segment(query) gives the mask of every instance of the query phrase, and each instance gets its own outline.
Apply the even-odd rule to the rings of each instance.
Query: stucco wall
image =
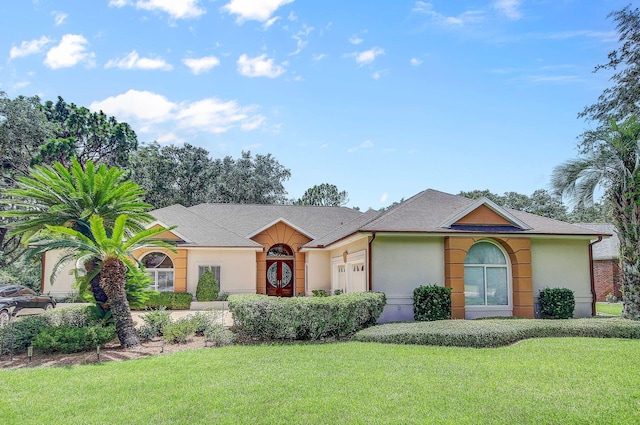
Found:
[[[373,244],[372,257],[373,290],[385,292],[387,297],[387,305],[380,319],[381,322],[404,320],[413,320],[412,295],[415,288],[421,285],[435,284],[444,286],[444,238],[440,237],[410,236],[389,236],[378,234]]]
[[[256,293],[256,254],[254,250],[234,250],[212,249],[193,249],[188,251],[187,264],[187,292],[195,294],[197,288],[198,276],[198,267],[207,265],[216,266],[220,266],[220,292],[227,292],[231,294],[246,293]]]
[[[307,295],[311,295],[311,291],[315,289],[322,289],[330,292],[331,284],[331,261],[330,252],[326,251],[306,251],[307,283]]]
[[[44,270],[44,281],[41,289],[42,293],[51,295],[57,297],[62,297],[77,292],[73,287],[75,280],[73,274],[73,270],[75,266],[75,262],[69,262],[61,270],[60,268],[52,285],[50,281],[50,277],[55,264],[61,256],[61,251],[56,250],[45,253]]]
[[[590,317],[592,313],[591,308],[592,297],[590,283],[590,268],[588,254],[588,248],[589,240],[571,239],[531,239],[533,290],[534,300],[537,306],[539,291],[547,287],[559,287],[573,289],[576,303],[574,317]]]

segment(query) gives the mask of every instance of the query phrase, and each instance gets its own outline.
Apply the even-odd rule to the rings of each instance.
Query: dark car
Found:
[[[54,308],[56,304],[55,298],[45,295],[41,295],[26,287],[18,285],[0,285],[0,326],[7,324],[12,318],[19,315],[40,313]]]

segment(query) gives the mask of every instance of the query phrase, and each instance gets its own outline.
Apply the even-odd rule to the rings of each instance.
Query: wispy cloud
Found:
[[[521,0],[498,0],[493,3],[493,8],[497,10],[501,14],[512,20],[517,20],[521,18],[522,14],[519,8],[521,3]]]
[[[166,13],[173,19],[185,19],[196,18],[206,13],[206,10],[199,6],[199,0],[109,0],[109,6],[118,8],[130,5],[139,9]]]
[[[373,72],[372,75],[371,75],[373,79],[378,80],[389,73],[389,70],[385,69],[381,70],[378,70]]]
[[[380,199],[381,204],[386,202],[388,198],[388,194],[386,192],[384,193],[383,193]]]
[[[114,59],[110,60],[105,64],[105,68],[117,68],[125,70],[132,70],[136,69],[141,70],[161,70],[168,71],[173,69],[172,65],[168,63],[162,58],[158,57],[154,58],[148,58],[140,57],[137,51],[133,50],[124,57],[120,59]]]
[[[237,61],[238,68],[238,72],[242,75],[253,78],[254,77],[262,77],[275,78],[287,71],[282,65],[275,64],[273,58],[267,58],[266,53],[250,59],[246,54],[242,54]]]
[[[349,38],[349,42],[352,44],[357,45],[361,44],[364,40],[358,36],[356,35],[354,35]]]
[[[278,8],[285,5],[293,2],[295,0],[232,0],[221,8],[231,15],[236,15],[236,20],[239,24],[249,20],[255,20],[261,22],[268,21]]]
[[[187,58],[182,61],[191,71],[194,75],[198,75],[202,73],[207,72],[213,68],[220,65],[219,59],[214,56],[205,56],[207,57],[195,58]]]
[[[316,62],[326,58],[328,54],[322,53],[319,54],[313,54],[312,56],[312,60]]]
[[[353,57],[358,65],[362,66],[374,62],[377,56],[379,56],[385,53],[384,49],[377,47],[372,48],[361,52],[355,52],[345,55],[345,56],[349,57]]]
[[[306,25],[303,25],[302,29],[292,36],[293,39],[296,40],[296,50],[288,54],[291,56],[296,55],[300,53],[304,47],[308,44],[308,35],[312,32],[314,28]]]
[[[80,63],[84,63],[88,66],[95,66],[95,54],[91,52],[87,51],[88,40],[81,35],[73,34],[65,34],[62,38],[59,44],[51,48],[47,53],[44,63],[48,68],[55,69],[72,67]]]
[[[434,8],[433,4],[431,3],[420,1],[416,1],[412,10],[427,16],[433,21],[441,25],[448,26],[462,26],[483,21],[486,13],[481,10],[467,10],[456,16],[448,16],[438,12]]]
[[[52,40],[45,36],[42,36],[41,38],[29,41],[23,41],[19,47],[14,46],[10,48],[9,55],[10,60],[15,58],[28,56],[34,54],[38,53],[42,51],[46,45],[52,42]]]
[[[353,147],[347,149],[347,152],[351,153],[356,151],[360,149],[367,149],[373,147],[373,142],[372,142],[369,140],[365,140],[365,141],[360,144],[360,145]]]
[[[422,64],[423,62],[422,60],[416,57],[412,57],[409,62],[413,66],[418,66]]]
[[[68,14],[63,12],[58,11],[54,11],[50,13],[54,16],[54,22],[56,26],[62,25],[68,16]]]

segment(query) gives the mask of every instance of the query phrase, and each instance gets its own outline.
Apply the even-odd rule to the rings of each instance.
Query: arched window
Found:
[[[148,254],[147,254],[142,258],[141,262],[145,267],[148,274],[152,277],[153,281],[150,289],[162,292],[174,292],[174,266],[170,257],[164,253],[158,252],[153,252]]]
[[[274,245],[268,250],[267,255],[269,257],[288,257],[293,256],[293,252],[289,246],[284,244],[278,244]]]
[[[487,241],[482,241],[473,245],[468,252],[465,261],[464,272],[465,304],[468,306],[506,306],[510,304],[508,264],[506,257],[502,250],[496,245]]]

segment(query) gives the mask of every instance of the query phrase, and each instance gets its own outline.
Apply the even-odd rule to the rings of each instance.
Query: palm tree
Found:
[[[612,214],[620,242],[620,256],[622,276],[621,291],[623,295],[623,317],[640,320],[640,123],[636,116],[632,116],[619,125],[613,119],[604,131],[593,132],[598,141],[580,158],[567,161],[554,169],[552,176],[552,185],[557,193],[569,197],[580,207],[592,204],[595,190],[602,189],[612,206]]]
[[[34,250],[40,254],[52,250],[63,250],[66,254],[61,257],[54,267],[55,270],[69,261],[76,260],[86,265],[87,272],[99,276],[99,284],[106,294],[121,345],[128,348],[138,346],[140,342],[135,329],[125,291],[127,268],[134,268],[139,265],[132,254],[133,250],[149,247],[159,247],[174,250],[173,245],[165,241],[153,238],[169,229],[162,228],[149,229],[127,236],[128,215],[121,215],[116,218],[110,236],[105,228],[104,220],[99,214],[94,214],[89,219],[90,236],[71,228],[62,226],[46,226],[47,230],[30,239]]]
[[[45,229],[47,225],[68,227],[81,233],[87,237],[91,236],[89,221],[92,216],[97,215],[103,218],[107,232],[111,232],[117,217],[122,214],[126,214],[130,217],[127,223],[126,234],[133,234],[143,230],[145,225],[154,219],[148,212],[153,207],[143,201],[144,189],[135,183],[125,179],[125,172],[115,167],[108,168],[103,164],[96,168],[92,161],[87,161],[83,166],[74,158],[69,170],[60,163],[56,163],[52,166],[37,166],[32,169],[30,176],[19,178],[16,187],[5,191],[1,202],[12,205],[13,210],[1,212],[0,217],[16,219],[7,225],[10,229],[9,235],[19,235],[26,241]],[[105,303],[108,297],[102,290],[97,276],[91,283],[91,289],[98,305]]]

